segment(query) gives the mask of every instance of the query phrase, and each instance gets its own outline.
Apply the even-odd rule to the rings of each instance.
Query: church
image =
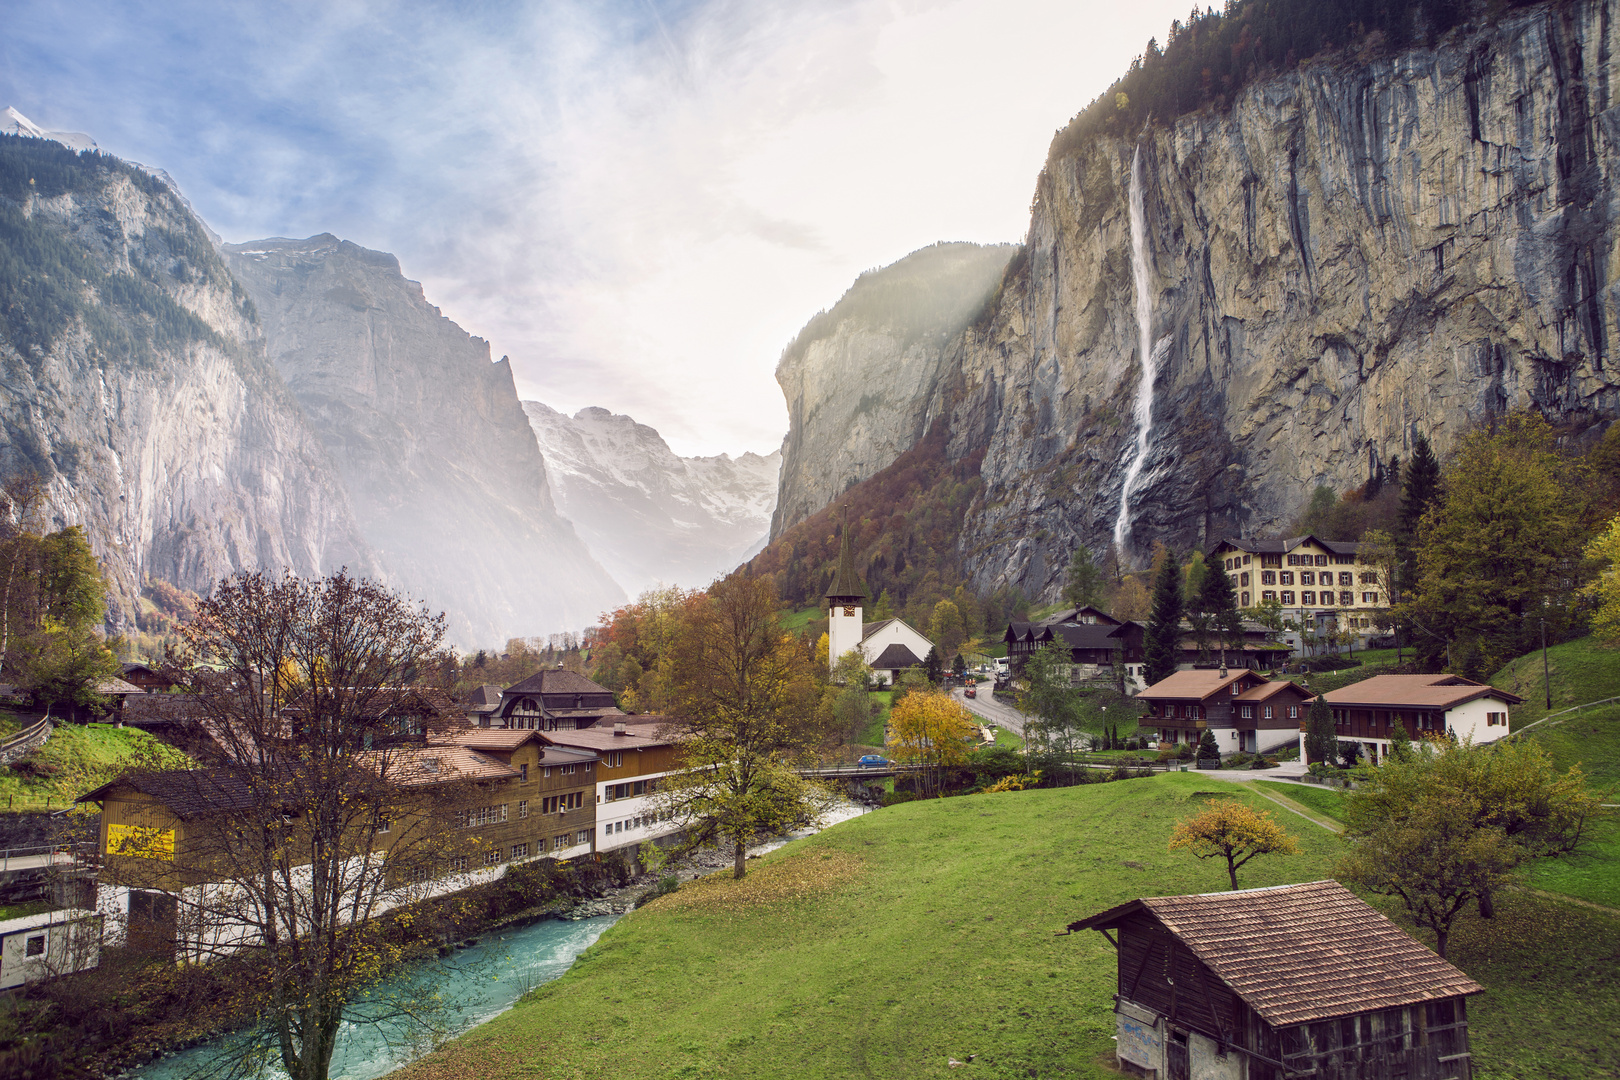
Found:
[[[924,666],[928,655],[936,646],[902,619],[892,618],[871,623],[863,622],[863,606],[867,596],[866,588],[854,571],[847,521],[843,530],[838,567],[826,597],[829,620],[829,666],[836,665],[838,658],[857,648],[881,685],[893,685],[907,667]]]

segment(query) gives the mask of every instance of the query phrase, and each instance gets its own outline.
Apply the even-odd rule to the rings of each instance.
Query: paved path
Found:
[[[952,696],[974,714],[1022,737],[1027,717],[1017,709],[994,698],[993,694],[988,688],[978,691],[978,696],[973,699],[965,699],[963,687],[955,687],[950,691]]]
[[[0,855],[0,872],[25,869],[35,869],[57,864],[71,864],[74,856],[68,852],[49,853],[20,855]]]

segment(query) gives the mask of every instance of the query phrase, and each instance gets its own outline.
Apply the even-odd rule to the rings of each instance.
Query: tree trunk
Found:
[[[1236,876],[1235,867],[1232,855],[1228,853],[1227,858],[1229,877],[1232,891],[1237,891],[1239,887]]]
[[[1436,929],[1437,940],[1436,947],[1436,952],[1441,959],[1445,959],[1448,939],[1448,931],[1443,929]]]
[[[1477,899],[1478,907],[1481,918],[1488,919],[1493,919],[1495,914],[1494,903],[1494,893],[1488,889],[1481,892]]]
[[[734,879],[741,879],[745,877],[747,852],[746,838],[740,833],[734,837]]]

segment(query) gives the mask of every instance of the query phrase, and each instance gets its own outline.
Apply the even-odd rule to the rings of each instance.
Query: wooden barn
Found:
[[[1117,1056],[1129,1074],[1165,1080],[1471,1080],[1465,999],[1483,988],[1334,881],[1210,894],[1138,899],[1071,924],[1069,930],[1098,929],[1117,950]]]

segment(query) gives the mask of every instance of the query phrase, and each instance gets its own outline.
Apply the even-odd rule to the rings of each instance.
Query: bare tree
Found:
[[[420,1003],[396,1001],[386,1009],[357,1009],[401,955],[401,941],[373,920],[383,912],[422,897],[460,849],[449,806],[466,799],[468,786],[448,748],[428,745],[420,718],[391,707],[408,678],[438,662],[445,621],[378,584],[341,574],[318,580],[254,573],[225,580],[178,631],[182,644],[174,660],[200,694],[201,715],[191,739],[200,768],[151,774],[144,782],[169,792],[167,804],[192,810],[172,857],[168,890],[178,897],[177,947],[192,962],[232,954],[261,976],[249,997],[257,1016],[256,1036],[232,1042],[241,1055],[222,1071],[252,1071],[269,1052],[294,1080],[325,1080],[339,1030],[345,1019],[381,1019],[415,1011]]]

